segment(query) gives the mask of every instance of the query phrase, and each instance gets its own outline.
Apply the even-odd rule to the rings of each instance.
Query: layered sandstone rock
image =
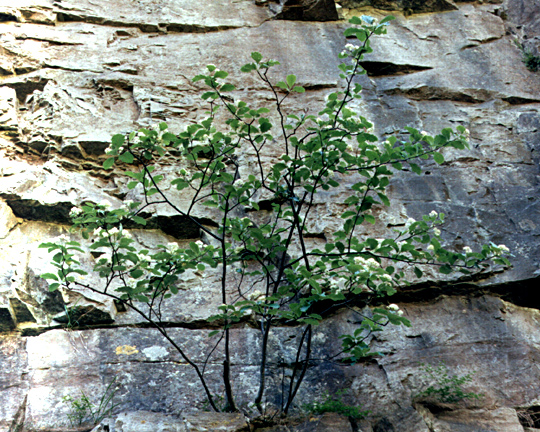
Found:
[[[400,292],[396,299],[414,325],[409,329],[388,329],[373,339],[373,347],[385,355],[355,366],[316,364],[310,370],[298,404],[305,403],[328,390],[350,388],[349,401],[372,411],[367,421],[349,427],[365,431],[517,431],[540,424],[525,421],[540,403],[537,385],[539,299],[534,289],[540,271],[538,177],[540,142],[540,76],[526,69],[516,39],[529,49],[537,49],[539,4],[523,0],[471,2],[465,1],[294,1],[230,0],[76,1],[28,0],[0,2],[0,315],[1,372],[0,430],[11,431],[24,423],[27,431],[67,427],[65,396],[83,391],[97,400],[114,377],[118,377],[118,411],[134,424],[144,410],[164,413],[153,430],[194,430],[206,420],[184,420],[190,408],[202,409],[205,402],[193,372],[137,315],[91,293],[51,293],[39,275],[50,269],[50,258],[38,244],[68,232],[69,210],[82,202],[108,200],[117,208],[125,198],[136,199],[140,191],[125,192],[127,180],[101,168],[111,135],[166,120],[174,132],[205,115],[199,87],[190,80],[210,62],[228,71],[238,90],[233,97],[263,104],[271,99],[266,88],[237,72],[255,50],[282,62],[275,77],[294,72],[307,92],[286,107],[316,114],[328,93],[338,88],[337,55],[347,41],[342,35],[348,16],[365,14],[381,17],[391,11],[397,17],[386,36],[373,40],[374,53],[362,63],[371,77],[363,77],[364,97],[357,109],[375,124],[375,133],[382,138],[411,126],[434,133],[444,127],[462,125],[471,131],[471,151],[447,151],[442,169],[425,163],[422,177],[400,172],[391,185],[392,208],[380,212],[380,222],[369,233],[380,237],[391,227],[435,210],[448,216],[442,237],[458,250],[491,241],[506,245],[514,252],[513,268],[503,272],[486,272],[473,281],[442,280],[430,272],[421,284]],[[172,298],[166,313],[173,336],[186,345],[198,363],[209,347],[207,318],[221,301],[215,289],[216,274],[189,274],[179,295]],[[443,361],[458,374],[474,372],[472,390],[485,395],[483,399],[446,408],[417,398],[420,363]],[[149,249],[173,240],[183,242],[199,237],[198,230],[163,206],[149,214],[149,226],[132,230],[137,243]],[[315,238],[333,232],[345,190],[320,195],[316,208],[320,217],[308,228]],[[340,349],[334,338],[353,326],[354,317],[343,311],[318,328],[316,351],[322,356]],[[248,396],[255,386],[258,359],[255,351],[239,350],[234,360],[238,394]],[[275,366],[292,355],[279,341],[297,335],[291,328],[275,330],[272,359]],[[337,419],[278,426],[271,430],[331,430]],[[259,333],[248,326],[233,331],[237,347],[258,343]],[[215,215],[203,209],[194,215],[206,226],[215,225]],[[169,159],[159,169],[171,177],[179,168]],[[190,198],[170,190],[179,207]],[[279,370],[271,369],[272,386],[279,387]],[[210,372],[220,367],[217,360],[209,366]],[[82,265],[92,266],[91,255]],[[246,426],[237,418],[237,430]]]

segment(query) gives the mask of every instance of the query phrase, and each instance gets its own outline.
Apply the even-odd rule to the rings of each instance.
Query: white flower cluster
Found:
[[[263,301],[267,298],[266,297],[260,290],[256,290],[247,295],[248,300],[253,301]]]
[[[341,53],[342,56],[349,55],[349,53],[354,54],[357,49],[359,49],[359,47],[360,46],[349,43],[348,42],[345,46],[345,48]]]
[[[134,201],[127,199],[123,201],[122,208],[123,209],[128,211],[131,210],[131,207],[134,202]]]
[[[466,246],[463,248],[463,252],[467,254],[470,253],[472,253],[472,249],[468,246]]]
[[[149,263],[147,264],[151,264],[153,263],[153,259],[152,258],[149,254],[141,252],[140,252],[137,254],[139,261]]]
[[[408,218],[405,223],[405,224],[407,227],[411,225],[417,221],[413,218]]]
[[[380,264],[373,258],[366,259],[360,256],[358,256],[354,258],[354,263],[361,266],[367,271],[372,271],[377,269],[380,268]]]
[[[120,229],[116,227],[107,230],[102,227],[98,227],[94,229],[93,234],[97,237],[108,238],[112,239],[113,238],[120,238],[118,237],[130,238],[132,237],[130,232],[124,229]]]
[[[341,293],[349,291],[349,289],[342,283],[334,280],[330,282],[330,286],[329,287],[332,293]]]
[[[398,305],[394,304],[391,304],[387,306],[387,309],[391,311],[396,313],[399,316],[403,316],[404,312],[400,309]]]
[[[82,212],[82,209],[78,207],[72,207],[72,208],[69,213],[69,216],[72,218],[79,216]]]
[[[493,245],[494,253],[497,256],[499,256],[503,254],[507,254],[510,253],[510,249],[505,245],[503,244],[499,244],[501,245]]]
[[[174,254],[180,249],[179,245],[177,243],[169,242],[166,247],[166,249],[169,253]]]

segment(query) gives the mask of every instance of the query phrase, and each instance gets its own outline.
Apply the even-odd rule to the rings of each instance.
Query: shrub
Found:
[[[239,410],[232,387],[230,327],[249,321],[261,331],[260,345],[249,348],[260,352],[258,381],[253,404],[262,413],[269,369],[269,336],[278,325],[299,329],[294,358],[284,366],[288,369],[276,409],[285,415],[291,407],[308,369],[316,360],[312,358],[312,330],[330,313],[348,305],[375,305],[371,315],[359,314],[359,326],[351,335],[342,335],[342,351],[329,356],[348,365],[373,354],[367,341],[370,334],[388,325],[411,325],[396,305],[385,306],[392,295],[412,277],[422,277],[422,266],[435,266],[445,275],[455,270],[468,274],[488,259],[499,265],[508,265],[506,246],[489,244],[476,251],[453,252],[442,247],[439,227],[444,221],[444,214],[434,211],[417,221],[410,219],[382,240],[360,233],[360,226],[377,223],[374,211],[391,204],[385,191],[394,173],[405,169],[421,175],[420,159],[444,163],[443,148],[468,149],[466,128],[444,129],[435,136],[409,127],[404,135],[379,138],[373,134],[373,124],[353,110],[350,103],[360,98],[362,87],[354,78],[365,73],[361,64],[364,55],[371,52],[370,37],[386,33],[391,16],[377,22],[371,17],[354,18],[344,36],[357,39],[359,45],[347,44],[339,56],[343,90],[330,93],[322,110],[316,116],[305,112],[289,114],[285,101],[306,91],[292,74],[275,83],[271,69],[280,63],[255,52],[241,71],[255,77],[268,89],[273,98],[271,110],[265,100],[257,107],[236,99],[236,86],[227,81],[228,73],[211,64],[192,80],[208,87],[201,98],[209,103],[208,117],[178,133],[170,133],[166,123],[113,137],[103,166],[132,178],[127,187],[139,200],[114,209],[106,203],[83,202],[72,210],[73,228],[92,241],[88,248],[97,256],[93,269],[102,279],[100,287],[85,282],[79,256],[85,253],[79,242],[66,238],[40,245],[53,254],[54,272],[42,275],[50,281],[50,290],[90,289],[132,309],[149,321],[195,371],[211,409],[220,410],[205,367],[195,363],[170,335],[160,317],[168,299],[182,289],[181,277],[186,271],[210,268],[221,274],[220,293],[222,304],[209,320],[221,329],[208,333],[218,338],[205,359],[220,359],[225,411]],[[138,248],[125,226],[145,225],[149,209],[157,205],[164,206],[196,227],[204,240],[191,241],[187,248],[172,242],[152,250]],[[349,190],[340,214],[334,216],[340,227],[317,243],[312,241],[312,226],[321,215],[314,212],[317,200],[323,193],[340,187]],[[164,155],[178,160],[178,169],[173,176],[161,172],[158,163]],[[211,209],[217,227],[210,226],[195,216],[195,209]],[[192,198],[185,207],[166,191],[173,187]]]
[[[446,403],[457,403],[464,399],[480,399],[483,395],[472,392],[466,392],[462,386],[472,381],[472,373],[461,376],[451,374],[445,363],[441,362],[436,368],[431,365],[422,364],[421,369],[423,372],[422,379],[427,381],[426,388],[419,393],[415,398],[434,398],[436,401]]]
[[[343,400],[340,393],[334,396],[330,396],[327,392],[322,402],[316,402],[305,404],[302,407],[307,411],[315,414],[336,413],[356,420],[360,420],[366,417],[369,413],[369,411],[362,411],[359,407],[346,404]]]

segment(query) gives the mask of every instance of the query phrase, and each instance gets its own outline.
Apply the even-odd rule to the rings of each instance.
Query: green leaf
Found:
[[[46,279],[52,279],[58,281],[58,277],[54,274],[50,273],[46,273],[41,275],[41,278]]]
[[[203,93],[201,97],[202,99],[206,100],[210,98],[212,99],[216,99],[219,98],[219,94],[213,91],[209,91],[204,93]]]
[[[136,223],[142,225],[146,225],[146,220],[144,218],[135,215],[135,216],[132,217],[132,220]]]
[[[349,37],[355,35],[358,31],[358,29],[356,28],[349,28],[345,30],[344,35],[345,37]]]
[[[225,84],[220,88],[221,93],[222,92],[227,92],[235,90],[235,86],[229,83]]]
[[[122,162],[130,164],[134,161],[134,157],[132,153],[128,151],[119,156],[119,158]]]
[[[433,155],[434,160],[437,164],[441,165],[440,164],[444,163],[444,156],[440,153],[435,152]]]
[[[305,92],[305,88],[300,86],[295,86],[293,89],[293,91],[300,93],[304,93]]]
[[[260,63],[263,57],[261,53],[257,52],[252,52],[251,55],[251,57],[255,62]]]
[[[114,145],[112,146],[118,147],[123,145],[125,141],[125,136],[122,134],[117,134],[112,137],[111,142]]]
[[[250,72],[257,69],[256,65],[252,63],[250,63],[241,67],[241,72],[246,72],[244,73]]]
[[[60,285],[59,283],[53,283],[49,285],[49,291],[52,292],[56,291]]]
[[[219,78],[223,79],[227,77],[228,75],[228,73],[224,71],[220,70],[216,72],[215,72],[214,76],[215,78]]]
[[[416,164],[414,163],[410,163],[411,170],[415,173],[419,175],[423,172],[422,171],[420,167]]]
[[[106,169],[111,169],[115,162],[115,158],[113,157],[109,158],[103,163],[103,168]]]
[[[420,278],[422,277],[423,273],[418,267],[414,267],[414,272],[417,277]]]
[[[286,78],[286,80],[288,88],[292,88],[294,85],[296,81],[296,76],[294,75],[288,75]]]
[[[439,271],[444,274],[450,274],[452,271],[452,267],[451,267],[448,265],[444,265],[439,268]]]
[[[384,24],[390,21],[395,19],[395,17],[391,15],[389,15],[385,17],[379,22],[379,26],[380,25]]]
[[[131,277],[136,278],[134,279],[141,277],[143,275],[143,271],[139,269],[136,269],[130,272]]]

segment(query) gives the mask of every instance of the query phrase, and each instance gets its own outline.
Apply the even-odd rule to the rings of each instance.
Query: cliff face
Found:
[[[269,93],[255,82],[240,79],[239,69],[255,50],[282,63],[276,75],[294,73],[307,91],[290,108],[317,112],[327,94],[340,86],[336,75],[337,55],[344,47],[345,17],[364,14],[382,17],[391,11],[396,16],[387,35],[373,41],[374,53],[366,57],[362,113],[375,124],[375,134],[382,137],[410,126],[433,133],[445,127],[463,125],[471,132],[471,151],[447,151],[443,167],[424,165],[424,176],[398,175],[391,184],[392,208],[381,214],[381,231],[408,217],[417,218],[434,210],[447,214],[442,237],[457,249],[489,242],[507,245],[514,254],[513,267],[501,273],[487,270],[473,281],[439,281],[435,274],[395,296],[413,327],[388,329],[373,338],[373,348],[385,355],[355,366],[325,365],[311,367],[298,401],[307,402],[326,391],[348,387],[350,400],[372,411],[368,421],[354,427],[364,431],[524,431],[523,427],[540,427],[534,416],[540,405],[539,296],[536,291],[539,262],[540,210],[538,176],[540,141],[540,75],[525,68],[516,39],[532,54],[538,54],[540,3],[536,0],[470,1],[346,0],[338,1],[190,0],[24,0],[0,3],[0,356],[0,431],[13,431],[23,420],[28,431],[67,426],[65,394],[78,395],[80,390],[99,398],[113,378],[117,376],[119,412],[154,411],[175,415],[205,404],[194,373],[159,336],[130,311],[118,310],[114,303],[87,293],[51,293],[39,275],[47,271],[50,259],[38,245],[66,231],[71,207],[87,200],[107,200],[118,207],[126,197],[126,179],[100,168],[112,135],[165,120],[174,132],[204,115],[199,86],[190,81],[209,62],[229,72],[241,98],[268,101]],[[221,302],[215,287],[218,277],[210,273],[185,278],[186,289],[172,299],[166,313],[175,337],[198,362],[209,346],[207,318]],[[485,395],[481,399],[443,407],[418,400],[420,364],[443,362],[459,376],[474,372],[470,390]],[[148,229],[133,230],[138,243],[148,248],[175,239],[182,241],[199,237],[196,228],[159,208],[151,215]],[[240,348],[257,342],[259,333],[247,327],[233,330],[238,394],[251,394],[257,378],[255,353]],[[318,355],[340,349],[333,337],[354,326],[355,316],[344,310],[319,326],[313,348]],[[331,201],[340,203],[345,195],[343,190],[316,203],[321,220],[309,229],[317,236],[333,230]],[[272,361],[279,362],[292,356],[279,340],[294,336],[293,328],[276,332]],[[196,214],[204,223],[212,223],[212,213]],[[58,325],[66,322],[77,330],[58,329]],[[162,167],[165,172],[175,171],[175,165]]]

